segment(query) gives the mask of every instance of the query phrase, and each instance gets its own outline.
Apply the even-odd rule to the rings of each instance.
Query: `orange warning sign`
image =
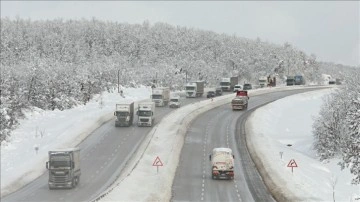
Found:
[[[298,166],[294,159],[291,159],[288,164],[287,167],[298,167]]]
[[[153,166],[163,166],[163,164],[158,156],[157,156],[154,162],[153,161]]]
[[[292,171],[293,174],[293,169],[294,167],[298,167],[298,166],[294,159],[291,159],[288,164],[287,167],[291,167]]]

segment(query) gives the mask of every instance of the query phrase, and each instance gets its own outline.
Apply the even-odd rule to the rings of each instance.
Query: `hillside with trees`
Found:
[[[1,18],[1,50],[0,54],[1,66],[0,133],[0,141],[5,140],[22,116],[22,110],[35,107],[47,110],[64,110],[78,105],[85,104],[95,95],[103,91],[112,91],[118,84],[118,74],[120,86],[132,86],[157,84],[170,86],[171,90],[182,89],[185,81],[201,79],[206,81],[207,86],[215,86],[221,77],[231,76],[231,74],[239,75],[241,82],[245,81],[255,83],[260,76],[277,73],[280,83],[286,75],[302,74],[308,82],[318,82],[323,70],[315,55],[308,55],[289,44],[279,45],[264,42],[260,39],[252,40],[232,35],[218,34],[214,32],[160,23],[151,24],[146,21],[142,24],[123,24],[115,22],[106,22],[95,19],[89,20],[61,20],[36,21],[21,19],[11,20],[7,18]],[[345,66],[343,72],[348,71]]]

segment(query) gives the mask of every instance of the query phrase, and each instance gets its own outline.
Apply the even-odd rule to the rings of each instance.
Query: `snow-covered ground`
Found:
[[[332,179],[337,179],[335,186],[335,193],[336,201],[351,201],[360,196],[360,186],[350,186],[351,177],[347,170],[341,171],[335,161],[325,164],[318,161],[311,147],[312,136],[311,131],[313,116],[317,114],[322,101],[321,97],[331,90],[322,90],[324,91],[311,92],[293,96],[272,103],[256,111],[248,122],[248,132],[252,136],[250,145],[256,146],[258,153],[267,166],[266,172],[270,172],[274,181],[282,184],[284,193],[294,193],[287,195],[295,197],[299,200],[332,201]],[[37,110],[27,114],[27,118],[21,122],[20,127],[14,131],[11,142],[1,144],[1,194],[5,194],[30,181],[46,171],[45,166],[48,150],[59,147],[74,146],[84,139],[88,133],[103,122],[111,119],[115,104],[119,99],[140,100],[149,98],[150,89],[144,87],[136,89],[124,89],[125,98],[121,98],[117,93],[106,93],[94,99],[85,106],[80,106],[70,110],[60,111],[47,111]],[[156,200],[165,201],[170,198],[172,182],[183,143],[187,125],[200,113],[230,101],[233,95],[228,95],[195,103],[178,109],[172,113],[152,130],[119,179],[111,188],[109,194],[105,194],[101,201],[143,201]],[[157,170],[152,164],[156,156],[160,157],[164,165]],[[286,166],[290,159],[294,159],[298,165],[291,174],[291,169]],[[260,89],[252,91],[249,95],[255,95],[269,90]],[[264,125],[253,127],[259,121]],[[281,88],[268,89],[274,91]],[[136,163],[136,169],[131,170]],[[286,145],[291,143],[291,147]],[[281,159],[280,152],[283,154]]]

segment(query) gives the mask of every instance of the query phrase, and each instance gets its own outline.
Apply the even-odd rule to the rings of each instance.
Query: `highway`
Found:
[[[242,124],[251,110],[264,104],[291,94],[308,91],[312,89],[305,89],[260,95],[252,97],[251,96],[248,111],[232,111],[229,104],[218,107],[199,116],[192,124],[186,135],[186,141],[182,150],[181,158],[173,185],[173,201],[269,201],[273,200],[263,183],[250,158],[243,140]],[[81,149],[81,176],[79,185],[74,189],[60,190],[49,190],[47,183],[48,179],[48,171],[38,178],[17,191],[0,199],[4,202],[34,201],[38,202],[43,201],[90,201],[103,192],[113,183],[126,166],[128,161],[151,130],[151,127],[136,127],[136,116],[132,127],[114,127],[114,119],[105,123],[93,132],[79,145]],[[231,147],[235,155],[235,177],[234,181],[220,180],[212,180],[210,174],[210,163],[208,157],[213,147]],[[155,117],[157,124],[166,115],[174,110],[167,107],[156,107]],[[204,95],[203,98],[182,99],[182,105],[184,105],[206,99]]]
[[[180,161],[176,173],[172,188],[172,201],[242,201],[246,202],[253,201],[265,201],[269,202],[274,200],[264,183],[249,155],[246,145],[246,135],[244,131],[244,124],[247,118],[253,110],[263,105],[276,100],[294,94],[313,90],[317,89],[303,89],[297,90],[269,93],[250,97],[248,110],[238,111],[233,111],[229,103],[208,111],[200,115],[191,125],[187,132],[184,145],[181,152]],[[211,177],[211,166],[209,156],[214,147],[228,147],[232,149],[235,156],[235,176],[234,180],[213,180]]]

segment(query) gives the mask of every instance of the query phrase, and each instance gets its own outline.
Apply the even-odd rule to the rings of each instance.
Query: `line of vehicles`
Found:
[[[156,107],[161,107],[168,106],[171,108],[179,108],[181,105],[180,96],[176,95],[170,95],[170,89],[167,87],[152,88],[151,101],[144,101],[136,104],[133,102],[116,103],[114,112],[115,120],[115,127],[131,126],[133,124],[136,114],[137,116],[137,126],[146,126],[151,127],[154,125],[155,119],[154,115]],[[81,172],[80,167],[80,148],[66,148],[64,149],[53,150],[48,152],[48,160],[46,163],[49,175],[48,183],[49,189],[62,188],[74,188],[79,184]],[[231,149],[227,148],[215,148],[212,153],[212,157],[210,156],[212,167],[212,178],[215,179],[225,177],[232,180],[234,176],[233,157]],[[242,86],[238,84],[238,79],[234,77],[226,79],[223,79],[220,83],[221,86],[212,91],[211,96],[215,96],[222,95],[223,90],[232,92],[234,89],[237,93],[236,96],[232,102],[232,109],[247,109],[248,101],[247,91],[241,90]],[[193,82],[189,82],[185,87],[185,93],[187,98],[202,97],[204,93],[204,81],[197,81]],[[210,95],[208,91],[208,96]]]

